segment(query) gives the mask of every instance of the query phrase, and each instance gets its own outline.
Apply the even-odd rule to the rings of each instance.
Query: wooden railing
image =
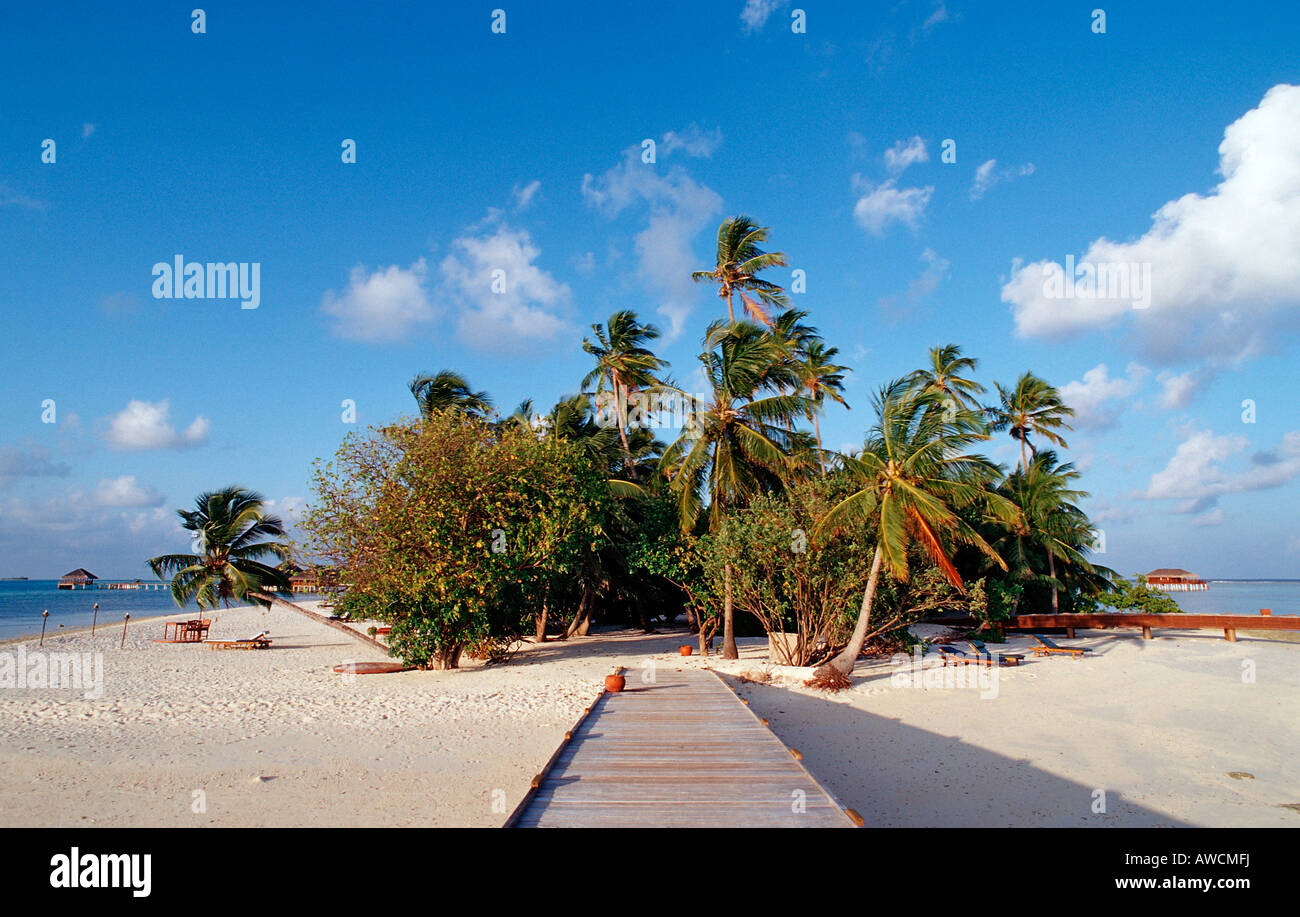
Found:
[[[1273,616],[1265,609],[1258,615],[1194,614],[1137,614],[1119,613],[1040,615],[1022,615],[1005,622],[1005,629],[1015,631],[1029,631],[1049,629],[1065,629],[1068,637],[1073,637],[1075,629],[1140,628],[1145,639],[1153,639],[1152,628],[1185,629],[1222,629],[1226,640],[1236,642],[1236,630],[1259,631],[1300,631],[1300,616]]]

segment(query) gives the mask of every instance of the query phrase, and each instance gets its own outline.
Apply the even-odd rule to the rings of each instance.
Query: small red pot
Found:
[[[693,653],[693,647],[689,645],[684,645],[679,648],[680,656],[691,656]]]
[[[605,691],[612,693],[616,693],[620,692],[624,689],[626,680],[624,675],[619,674],[617,675],[607,675],[605,678]]]

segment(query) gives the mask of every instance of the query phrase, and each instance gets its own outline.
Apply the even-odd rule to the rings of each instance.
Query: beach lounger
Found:
[[[988,660],[996,660],[999,665],[1013,666],[1018,665],[1025,657],[1021,654],[1004,653],[996,654],[990,652],[982,641],[975,639],[966,641],[974,652],[976,658]]]
[[[1039,644],[1034,647],[1034,655],[1039,656],[1064,655],[1072,656],[1076,659],[1082,659],[1087,650],[1083,648],[1072,648],[1059,646],[1048,638],[1036,634],[1032,634],[1033,639]]]
[[[955,665],[960,664],[983,664],[990,667],[993,661],[979,658],[971,655],[951,645],[942,644],[937,646],[944,666],[948,665],[950,662]]]
[[[265,630],[254,638],[229,641],[207,641],[207,645],[215,650],[222,649],[261,649],[268,648],[272,643]]]

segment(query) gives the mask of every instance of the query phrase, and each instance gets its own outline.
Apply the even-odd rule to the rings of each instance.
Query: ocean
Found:
[[[99,626],[121,626],[124,614],[129,612],[133,619],[180,613],[168,590],[56,590],[57,580],[30,580],[26,581],[0,581],[0,640],[39,634],[42,626],[41,611],[48,609],[50,613],[46,629],[47,640],[62,628],[88,627],[91,623],[93,603],[99,603]],[[1185,612],[1257,615],[1261,608],[1269,608],[1274,615],[1300,615],[1300,580],[1210,580],[1210,590],[1201,592],[1169,593]],[[320,596],[302,595],[301,600],[309,601]]]
[[[98,627],[121,628],[124,614],[130,613],[133,620],[148,617],[182,613],[173,600],[169,589],[133,590],[88,589],[57,590],[57,580],[28,580],[24,581],[0,581],[0,640],[39,635],[42,628],[42,610],[50,611],[45,633],[47,642],[62,629],[91,626],[94,604],[99,603]],[[320,596],[302,594],[300,598],[308,602]],[[197,607],[190,603],[186,610],[197,612]]]

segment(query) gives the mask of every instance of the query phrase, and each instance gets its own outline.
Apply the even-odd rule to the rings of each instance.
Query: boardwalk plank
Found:
[[[508,824],[515,827],[724,827],[852,827],[852,823],[829,793],[821,787],[768,728],[711,672],[692,669],[660,672],[652,686],[631,678],[625,692],[604,695],[554,759],[548,771]]]

